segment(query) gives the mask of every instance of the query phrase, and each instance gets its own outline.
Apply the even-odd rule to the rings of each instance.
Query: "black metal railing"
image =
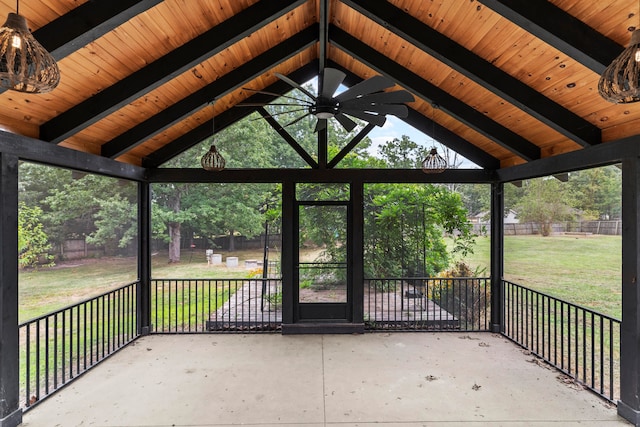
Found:
[[[162,333],[240,332],[272,332],[281,330],[282,316],[282,304],[281,281],[277,279],[256,279],[154,279],[151,283],[151,319],[153,326],[153,332]]]
[[[23,407],[28,408],[77,377],[138,337],[137,328],[137,281],[95,297],[28,321],[19,325],[20,339],[20,383]]]
[[[620,332],[620,320],[507,281],[503,281],[504,301],[504,335],[552,365],[581,384],[613,402],[619,394],[620,375],[619,366]]]
[[[387,278],[385,279],[370,279],[365,282],[364,299],[365,327],[369,330],[440,330],[485,331],[490,330],[490,280],[486,278]]]

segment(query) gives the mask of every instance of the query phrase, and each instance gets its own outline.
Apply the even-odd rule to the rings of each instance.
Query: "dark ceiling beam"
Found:
[[[221,97],[240,87],[248,82],[317,42],[318,26],[315,24],[256,57],[228,73],[220,77],[212,83],[179,101],[120,135],[102,145],[101,154],[106,157],[114,158],[119,156],[201,109],[213,100]]]
[[[320,16],[319,22],[320,26],[319,35],[319,75],[323,75],[328,56],[328,36],[329,14],[329,0],[320,0]],[[322,93],[322,82],[320,78],[318,83],[319,89],[318,93]]]
[[[586,120],[563,107],[474,53],[388,2],[375,2],[364,0],[343,0],[343,2],[382,26],[386,28],[430,55],[484,87],[568,138],[583,146],[588,146],[600,143],[602,139],[600,129]]]
[[[154,183],[168,182],[173,183],[200,183],[213,182],[236,183],[269,183],[292,182],[337,183],[353,182],[376,183],[472,183],[487,184],[495,181],[495,176],[493,172],[479,169],[449,169],[439,174],[425,174],[419,169],[297,169],[288,168],[266,169],[225,169],[218,172],[212,173],[200,168],[159,168],[147,170],[149,182]]]
[[[400,85],[428,102],[438,104],[440,109],[523,159],[528,161],[540,158],[540,148],[521,136],[510,130],[420,77],[339,28],[332,25],[329,32],[330,42],[350,55],[358,59],[371,68],[389,77]]]
[[[137,166],[116,161],[73,149],[54,145],[39,140],[8,132],[0,131],[0,152],[16,155],[20,160],[29,161],[83,172],[142,182],[146,179],[144,168]]]
[[[56,60],[60,60],[101,37],[139,14],[155,6],[165,0],[112,0],[106,1],[90,0],[35,31],[33,35],[52,55]]]
[[[561,174],[563,173],[605,166],[620,163],[623,159],[640,157],[640,135],[629,137],[566,153],[553,156],[523,164],[497,170],[496,175],[501,182],[510,182]]]
[[[40,139],[54,143],[58,143],[96,122],[211,57],[301,4],[305,0],[263,0],[224,21],[215,27],[139,70],[45,123],[40,128]]]
[[[586,66],[598,74],[602,74],[604,70],[624,48],[587,25],[548,1],[514,0],[479,0],[483,4],[524,29],[538,38]]]
[[[143,166],[149,168],[155,168],[203,141],[211,136],[214,131],[210,123],[205,123],[192,130],[145,157],[142,161]],[[215,117],[215,133],[219,132],[250,115],[257,110],[257,107],[236,107],[229,109]],[[318,64],[316,60],[289,74],[289,78],[301,84],[306,82],[317,75]],[[283,95],[292,90],[291,87],[285,81],[278,80],[264,89],[264,91],[276,94]],[[273,101],[279,97],[263,93],[256,93],[242,102],[261,104],[267,104]]]
[[[307,164],[309,166],[313,168],[318,168],[318,164],[306,151],[282,126],[275,118],[271,116],[267,110],[263,107],[259,107],[257,111],[265,120],[296,152]]]
[[[432,138],[484,169],[493,170],[500,168],[500,160],[477,147],[448,129],[444,127],[411,108],[409,108],[409,114],[407,118],[401,119],[411,126]]]
[[[329,169],[331,169],[338,165],[338,163],[362,141],[373,129],[376,125],[369,123],[356,135],[352,139],[345,147],[328,162],[327,167]]]
[[[407,117],[399,119],[411,126],[441,143],[482,168],[491,170],[500,168],[500,160],[494,157],[472,144],[468,141],[435,122],[412,108],[408,107],[409,113]],[[351,86],[356,84],[363,80],[363,79],[336,63],[330,62],[330,66],[341,70],[346,73],[345,84]]]

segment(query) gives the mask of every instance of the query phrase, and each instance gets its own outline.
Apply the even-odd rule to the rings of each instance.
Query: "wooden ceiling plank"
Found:
[[[162,147],[149,155],[141,161],[145,167],[152,168],[157,167],[201,142],[212,135],[214,131],[210,123],[205,123]],[[257,108],[231,108],[215,117],[215,134],[220,131],[255,112]],[[318,64],[316,60],[287,75],[291,79],[302,84],[318,74]],[[263,89],[264,91],[283,95],[289,92],[291,88],[288,84],[283,81],[279,80]],[[242,102],[266,104],[276,99],[278,97],[260,93],[256,93]]]
[[[529,141],[489,118],[478,111],[425,80],[411,71],[401,66],[344,31],[332,25],[329,32],[330,42],[375,70],[393,79],[399,84],[429,102],[438,104],[443,111],[460,121],[526,160],[540,159],[540,149]]]
[[[583,146],[593,145],[602,142],[600,129],[502,70],[398,8],[386,2],[374,2],[363,0],[343,0],[343,2],[417,47],[461,73],[562,134]]]
[[[99,93],[77,105],[42,125],[41,130],[41,139],[57,144],[82,129],[94,123],[112,113],[133,100],[154,89],[197,64],[221,51],[254,32],[261,27],[305,2],[305,0],[262,0],[230,18],[203,34],[125,78]]]
[[[481,0],[482,3],[557,49],[573,58],[598,74],[602,73],[615,57],[621,53],[624,48],[566,12],[549,2],[534,2],[530,0]]]
[[[260,55],[229,73],[222,76],[212,83],[185,98],[108,142],[102,145],[102,156],[113,158],[117,157],[198,110],[212,100],[232,91],[272,68],[277,64],[293,56],[317,42],[318,25],[315,24]]]

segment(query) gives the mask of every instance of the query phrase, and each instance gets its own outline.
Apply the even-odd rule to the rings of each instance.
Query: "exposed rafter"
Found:
[[[102,156],[115,158],[164,130],[172,126],[179,121],[201,109],[212,100],[220,97],[238,88],[277,65],[317,42],[317,25],[313,25],[265,52],[220,78],[132,128],[108,142],[102,145]]]
[[[249,35],[262,26],[281,16],[304,2],[304,0],[262,0],[230,18],[203,34],[125,78],[108,88],[54,118],[41,126],[40,139],[54,143],[59,143],[84,128],[89,126],[134,100],[167,82],[195,65],[220,52],[239,40]]]
[[[540,158],[540,149],[531,142],[496,122],[407,69],[335,26],[331,26],[329,33],[331,43],[364,63],[369,67],[389,77],[405,88],[409,90],[415,95],[431,103],[437,103],[443,111],[497,143],[515,154],[528,161]]]
[[[611,62],[624,48],[548,1],[514,0],[479,0],[485,5],[547,43],[581,63],[600,75]]]
[[[551,100],[477,55],[398,8],[387,2],[375,2],[364,0],[343,0],[343,2],[432,56],[503,98],[512,104],[581,145],[586,146],[601,143],[601,133],[599,128]]]
[[[213,131],[210,123],[205,123],[192,130],[147,156],[142,163],[143,166],[151,168],[157,167],[185,151],[201,142],[212,135]],[[231,108],[215,117],[215,134],[220,131],[253,113],[258,108],[245,107],[241,108]],[[306,82],[316,75],[318,67],[317,60],[312,62],[291,73],[287,77],[300,83]],[[266,92],[283,95],[290,91],[291,87],[281,79],[263,89]],[[266,104],[278,98],[276,96],[261,93],[256,93],[244,101],[249,103]]]
[[[80,5],[66,14],[35,31],[34,35],[49,52],[58,60],[63,58],[94,41],[139,14],[155,6],[165,0],[110,0],[108,1],[89,1]]]

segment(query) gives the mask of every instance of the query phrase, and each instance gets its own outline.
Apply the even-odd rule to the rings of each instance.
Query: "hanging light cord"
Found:
[[[19,15],[19,0],[16,0],[16,14]]]

